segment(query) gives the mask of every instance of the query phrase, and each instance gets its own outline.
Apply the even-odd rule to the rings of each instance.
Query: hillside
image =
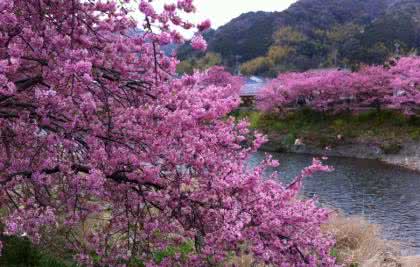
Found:
[[[395,43],[399,45],[398,50],[402,53],[408,53],[420,46],[420,0],[300,0],[282,12],[251,12],[243,14],[214,31],[206,38],[209,43],[209,51],[220,54],[226,66],[233,67],[240,63],[248,62],[249,74],[271,74],[286,70],[302,70],[335,66],[356,66],[362,63],[382,63],[396,50]],[[199,55],[194,55],[183,48],[181,59]],[[290,36],[298,36],[298,40],[291,40]]]
[[[240,60],[245,61],[264,54],[273,41],[272,36],[274,32],[278,27],[278,13],[261,12],[251,12],[243,14],[220,28],[214,33],[213,38],[209,40],[209,49],[214,52],[219,53],[227,60],[233,60],[236,55],[241,56]]]

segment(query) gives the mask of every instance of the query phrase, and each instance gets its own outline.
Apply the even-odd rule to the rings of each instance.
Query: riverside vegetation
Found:
[[[266,85],[257,96],[257,111],[235,111],[236,118],[246,117],[250,119],[251,127],[262,130],[274,141],[281,141],[285,147],[292,144],[298,139],[306,144],[321,148],[332,148],[341,144],[352,143],[375,144],[386,154],[397,154],[404,143],[419,142],[420,134],[420,71],[420,59],[416,57],[405,57],[391,60],[388,66],[364,66],[359,71],[351,72],[347,70],[317,70],[300,73],[283,73]]]
[[[353,267],[360,266],[386,266],[390,267],[403,266],[411,267],[409,258],[401,256],[398,242],[383,240],[381,236],[381,231],[379,226],[368,222],[364,219],[359,217],[345,217],[337,213],[331,216],[330,220],[321,228],[327,233],[332,233],[337,242],[331,252],[332,256],[337,258],[337,264]],[[3,266],[11,266],[64,267],[74,267],[78,266],[72,260],[72,255],[63,255],[59,258],[52,256],[48,250],[33,246],[28,239],[15,237],[11,237],[7,239],[7,246],[0,258],[0,264]],[[175,256],[177,254],[184,257],[194,252],[194,244],[190,242],[184,244],[176,247],[171,247],[155,252],[153,257],[156,264],[160,264],[166,258]],[[254,266],[255,259],[250,255],[243,255],[239,257],[232,255],[228,261],[232,266],[247,267]],[[141,263],[130,265],[133,266],[143,266]],[[408,265],[401,265],[408,262]],[[416,264],[412,260],[411,264]]]
[[[226,116],[240,105],[238,79],[223,71],[208,71],[180,77],[176,75],[177,59],[164,53],[160,47],[184,41],[178,27],[195,31],[191,44],[192,49],[203,51],[208,47],[201,34],[211,26],[208,19],[193,25],[187,19],[196,8],[192,0],[170,1],[159,8],[158,1],[118,1],[6,0],[0,2],[0,195],[1,223],[0,248],[8,258],[14,253],[15,237],[27,239],[41,251],[28,257],[45,261],[44,251],[48,251],[52,259],[65,260],[69,255],[73,263],[84,266],[218,266],[226,264],[234,255],[251,254],[256,264],[311,266],[336,266],[336,258],[330,253],[335,241],[332,235],[322,231],[322,226],[329,218],[329,210],[318,205],[314,199],[298,199],[304,179],[312,174],[332,170],[316,159],[299,173],[291,184],[286,185],[264,176],[265,169],[279,164],[269,157],[252,171],[246,168],[249,159],[265,140],[264,136],[250,131],[246,120],[238,122]],[[134,12],[142,12],[141,21],[135,20]],[[25,240],[23,248],[29,248]]]
[[[416,141],[420,141],[420,122],[419,118],[407,117],[400,113],[392,111],[377,111],[375,110],[355,115],[350,113],[344,114],[332,114],[328,115],[308,109],[299,110],[291,113],[282,115],[277,113],[266,113],[258,111],[237,111],[233,113],[237,118],[248,118],[252,128],[260,130],[267,134],[271,137],[280,139],[285,148],[289,145],[293,145],[296,139],[301,139],[306,143],[320,148],[331,147],[350,141],[358,140],[367,143],[377,144],[383,148],[388,154],[397,153],[403,143],[411,140]]]
[[[0,205],[1,215],[0,250],[3,254],[0,262],[9,265],[20,260],[33,265],[126,266],[223,266],[234,258],[250,255],[255,264],[274,266],[336,266],[341,255],[334,249],[339,239],[324,228],[331,218],[331,210],[319,206],[314,199],[300,199],[299,194],[305,178],[319,172],[332,171],[318,159],[299,173],[289,185],[276,182],[276,176],[264,177],[265,170],[279,164],[269,156],[253,170],[246,169],[248,160],[266,140],[264,136],[249,129],[249,122],[227,116],[240,105],[239,93],[241,79],[218,68],[182,76],[176,76],[177,59],[164,53],[160,47],[184,42],[178,29],[195,30],[191,48],[204,52],[207,46],[202,34],[212,26],[208,20],[193,25],[187,18],[196,8],[192,0],[179,0],[156,8],[155,1],[5,0],[0,3]],[[410,94],[416,92],[404,80],[397,84]],[[403,105],[405,113],[415,112],[411,105]],[[134,19],[134,12],[142,12],[141,22]],[[131,37],[130,32],[139,27],[141,33]],[[396,99],[406,99],[408,95],[398,94]]]

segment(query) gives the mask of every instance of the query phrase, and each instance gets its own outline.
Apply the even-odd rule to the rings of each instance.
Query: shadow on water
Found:
[[[341,210],[350,215],[362,215],[372,222],[382,225],[384,237],[389,239],[398,240],[409,246],[407,253],[413,253],[420,254],[420,173],[413,172],[405,169],[389,165],[373,160],[365,160],[345,158],[330,158],[325,163],[334,167],[335,171],[328,173],[322,173],[306,179],[304,185],[303,194],[308,197],[317,196],[321,203]],[[305,167],[310,165],[313,157],[308,155],[284,154],[272,153],[274,159],[277,159],[280,163],[279,167],[268,172],[279,171],[281,181],[287,184]],[[264,158],[264,153],[260,152],[251,157],[250,165],[254,166]]]

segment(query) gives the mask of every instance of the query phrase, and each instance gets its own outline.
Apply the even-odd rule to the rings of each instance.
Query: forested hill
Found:
[[[209,43],[209,51],[219,55],[226,66],[234,67],[238,62],[242,63],[242,71],[251,74],[272,74],[286,70],[301,70],[339,66],[349,67],[356,66],[361,63],[376,64],[383,63],[388,57],[396,52],[403,53],[410,53],[420,46],[420,0],[300,0],[282,12],[252,12],[243,14],[216,30],[208,33],[206,37]],[[185,46],[179,49],[179,59],[198,58],[204,55],[191,53]]]

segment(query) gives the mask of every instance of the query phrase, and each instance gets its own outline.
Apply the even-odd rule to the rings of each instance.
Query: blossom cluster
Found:
[[[286,73],[279,76],[264,88],[258,97],[260,109],[267,110],[303,105],[322,112],[332,112],[351,111],[356,112],[368,108],[388,109],[397,110],[409,115],[420,115],[420,57],[403,57],[388,67],[382,66],[366,66],[355,72],[343,70],[324,70],[299,73]]]
[[[227,115],[240,104],[238,93],[242,81],[219,68],[181,77],[175,76],[176,59],[165,55],[159,46],[181,41],[183,37],[174,28],[181,26],[188,29],[193,26],[182,16],[195,10],[192,0],[169,1],[159,13],[149,1],[140,0],[139,9],[145,16],[142,26],[132,19],[129,0],[121,1],[3,0],[0,4],[0,205],[5,226],[3,235],[27,235],[35,244],[46,245],[57,240],[64,240],[63,252],[72,253],[82,266],[124,266],[141,262],[148,266],[214,266],[226,263],[233,253],[251,253],[256,262],[280,266],[333,266],[335,260],[329,255],[334,240],[320,231],[321,225],[328,219],[328,210],[319,208],[313,200],[298,200],[302,179],[316,171],[328,170],[316,161],[289,186],[264,178],[264,169],[276,163],[268,159],[255,169],[247,169],[247,160],[265,140],[264,136],[250,132],[247,121],[237,122]],[[159,263],[155,261],[154,253],[194,241],[194,250],[188,255],[170,255]],[[209,27],[209,22],[196,25],[198,32]],[[130,35],[136,27],[142,27],[142,35]]]
[[[192,38],[191,43],[192,48],[194,48],[196,50],[206,51],[207,49],[207,43],[204,38],[203,38],[201,34],[197,34]]]

